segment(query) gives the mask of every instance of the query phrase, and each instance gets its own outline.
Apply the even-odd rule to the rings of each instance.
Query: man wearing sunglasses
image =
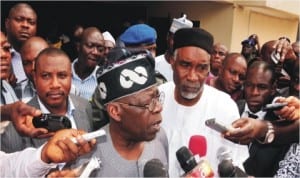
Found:
[[[100,158],[102,165],[101,169],[93,172],[91,176],[96,177],[143,177],[143,170],[146,163],[155,158],[159,159],[167,169],[168,161],[167,155],[168,143],[164,131],[159,127],[162,120],[161,114],[164,95],[163,93],[159,93],[156,82],[154,66],[154,60],[149,51],[144,50],[136,52],[130,52],[125,49],[115,49],[116,56],[110,59],[106,65],[99,68],[97,72],[98,88],[100,95],[99,101],[104,107],[104,111],[109,119],[109,123],[102,128],[107,132],[106,142],[99,142],[95,151],[84,159],[89,159],[92,155]],[[79,163],[86,161],[82,158]]]

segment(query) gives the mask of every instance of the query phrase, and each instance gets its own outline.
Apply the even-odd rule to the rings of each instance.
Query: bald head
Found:
[[[223,67],[228,66],[226,65],[231,65],[233,61],[240,61],[238,62],[244,65],[242,66],[247,66],[247,64],[246,60],[242,54],[238,53],[229,53],[225,58],[223,62]]]
[[[42,38],[40,37],[35,37],[37,36],[29,38],[26,42],[25,40],[25,42],[21,48],[20,52],[25,73],[30,80],[32,80],[32,73],[34,70],[35,59],[42,50],[49,47],[48,43]]]
[[[81,41],[79,45],[78,56],[78,63],[76,64],[78,69],[81,70],[85,70],[85,72],[88,68],[90,73],[91,73],[97,65],[104,62],[103,58],[104,54],[104,38],[102,34],[98,28],[94,27],[87,27],[83,32],[81,37]],[[79,74],[78,70],[76,73]]]
[[[37,18],[37,15],[33,8],[28,4],[26,3],[19,3],[15,5],[10,9],[9,13],[8,18],[10,18],[14,17],[14,14],[22,9],[26,9],[25,8],[31,11],[32,11],[33,15],[34,13],[35,18]]]
[[[221,68],[219,77],[217,79],[220,86],[218,87],[217,88],[229,94],[231,94],[240,89],[244,81],[246,73],[247,67],[247,62],[245,58],[239,53],[229,53],[225,58],[223,62],[223,68]]]
[[[92,34],[95,34],[93,33],[97,34],[98,38],[102,40],[104,40],[104,38],[101,32],[98,28],[94,27],[89,27],[85,29],[84,30],[82,33],[81,39],[83,39],[80,41],[86,41],[88,37],[89,38]]]
[[[43,38],[35,36],[30,38],[22,45],[21,51],[20,51],[22,56],[22,54],[24,55],[26,53],[31,52],[33,51],[38,53],[34,56],[36,57],[39,52],[48,47],[50,46],[48,44]]]
[[[228,48],[223,44],[219,43],[215,43],[213,46],[213,48],[219,48],[223,49],[226,53],[228,52]]]

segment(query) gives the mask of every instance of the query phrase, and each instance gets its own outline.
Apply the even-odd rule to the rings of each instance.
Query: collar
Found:
[[[252,113],[253,114],[258,116],[258,119],[264,119],[264,118],[266,114],[267,113],[261,110],[255,113],[254,113],[251,111],[250,110],[247,103],[245,103],[245,108],[243,114],[244,115],[246,113],[248,117],[248,112]]]
[[[67,111],[68,112],[64,115],[73,115],[73,114],[75,110],[74,104],[73,103],[69,95],[68,99],[67,108],[68,106]],[[37,95],[38,104],[39,102],[40,110],[43,112],[41,113],[49,114],[50,112],[46,107],[41,101],[39,97]]]
[[[71,67],[72,69],[72,75],[77,78],[81,80],[79,76],[77,74],[75,70],[75,63],[79,62],[78,61],[78,58],[76,58],[72,63]],[[93,71],[89,76],[84,79],[85,80],[91,78],[93,78],[97,81],[96,73],[99,67],[98,64],[94,69]]]

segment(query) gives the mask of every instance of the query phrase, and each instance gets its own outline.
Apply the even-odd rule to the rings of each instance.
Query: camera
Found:
[[[71,128],[71,123],[68,117],[59,115],[49,114],[42,114],[42,115],[38,117],[34,117],[32,121],[33,125],[37,128],[44,128],[48,130],[50,132],[54,132],[63,129]]]

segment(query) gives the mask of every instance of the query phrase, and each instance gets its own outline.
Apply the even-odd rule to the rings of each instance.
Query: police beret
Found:
[[[156,42],[157,36],[156,30],[148,25],[144,24],[139,24],[129,27],[122,35],[121,33],[120,39],[125,45],[126,46],[138,46],[144,44],[152,44]]]

